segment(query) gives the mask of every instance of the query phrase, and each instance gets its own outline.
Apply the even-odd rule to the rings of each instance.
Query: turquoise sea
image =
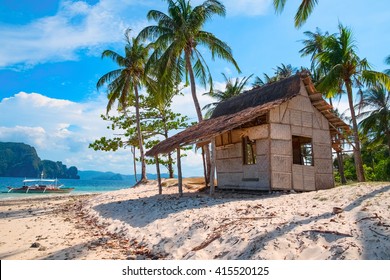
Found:
[[[69,194],[81,194],[98,193],[112,191],[132,187],[135,183],[135,179],[121,180],[85,180],[81,179],[77,180],[73,179],[59,179],[59,182],[65,186],[63,187],[69,187],[76,188]],[[8,191],[7,186],[18,187],[22,186],[22,181],[26,178],[4,177],[0,177],[0,200],[5,199],[21,198],[43,196],[54,195],[58,194],[30,194],[8,193],[6,192]]]

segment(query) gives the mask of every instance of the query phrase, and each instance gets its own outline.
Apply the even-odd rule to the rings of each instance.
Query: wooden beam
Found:
[[[215,177],[215,168],[216,164],[215,163],[215,154],[216,150],[215,145],[215,138],[213,138],[213,139],[211,142],[211,151],[210,155],[211,159],[210,182],[210,195],[213,196],[215,192],[215,181],[214,183]]]
[[[326,103],[326,101],[322,99],[318,99],[320,100],[313,101],[312,104],[315,106],[320,105]]]
[[[309,97],[311,101],[316,101],[322,99],[322,94],[320,93],[316,93],[314,94],[310,94]]]
[[[182,175],[181,164],[181,160],[180,147],[178,147],[177,150],[177,160],[178,176],[178,187],[179,195],[181,196],[183,195],[182,182]]]
[[[160,170],[159,161],[158,155],[156,155],[155,157],[156,163],[156,167],[157,173],[158,183],[159,193],[161,196],[162,192],[161,176]]]
[[[334,109],[332,108],[334,107],[329,104],[324,103],[326,104],[316,105],[315,106],[316,108],[321,111],[324,110]]]

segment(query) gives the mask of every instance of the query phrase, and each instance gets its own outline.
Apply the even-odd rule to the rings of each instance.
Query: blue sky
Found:
[[[95,170],[131,173],[131,153],[126,150],[113,153],[96,152],[88,149],[88,144],[101,136],[109,136],[113,133],[106,129],[106,124],[98,117],[104,112],[106,103],[105,92],[96,91],[96,82],[101,75],[115,68],[111,62],[100,58],[101,51],[111,49],[121,52],[124,46],[123,31],[130,26],[135,34],[145,26],[153,23],[146,20],[146,13],[151,9],[165,10],[166,2],[157,0],[115,0],[57,1],[53,0],[29,1],[0,0],[0,141],[19,141],[35,146],[42,159],[62,160],[66,165],[75,165],[82,170]],[[322,31],[337,32],[338,21],[352,28],[360,57],[366,57],[374,69],[380,71],[390,67],[384,64],[384,58],[390,54],[390,8],[387,0],[366,1],[362,0],[321,0],[306,24],[300,30],[293,27],[293,17],[300,1],[288,0],[283,14],[275,15],[271,0],[224,0],[228,15],[224,18],[216,17],[205,26],[205,30],[210,31],[229,44],[242,71],[239,75],[231,65],[219,60],[208,62],[218,87],[223,87],[222,72],[231,77],[268,74],[272,74],[274,68],[282,63],[297,67],[309,65],[309,59],[300,57],[298,52],[302,47],[303,32],[319,27]],[[184,96],[174,99],[173,109],[196,119],[191,97],[187,88]],[[183,163],[184,176],[201,175],[200,155],[192,151]],[[200,97],[203,106],[212,100]],[[342,109],[346,108],[343,99],[339,105]],[[205,92],[204,88],[198,87],[198,93]],[[190,1],[195,5],[202,1]],[[147,171],[154,172],[154,166]]]

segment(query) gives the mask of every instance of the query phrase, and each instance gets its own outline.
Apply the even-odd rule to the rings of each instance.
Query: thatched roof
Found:
[[[278,106],[294,97],[298,95],[300,91],[301,81],[303,82],[307,90],[312,103],[330,122],[331,133],[338,133],[336,129],[341,128],[349,131],[349,126],[331,112],[329,110],[331,106],[323,99],[321,94],[316,91],[307,73],[301,73],[280,81],[265,86],[253,89],[219,104],[215,109],[211,118],[203,121],[159,143],[146,153],[147,156],[154,156],[161,153],[167,153],[179,147],[195,143],[208,141],[218,135],[236,128],[266,113],[271,109]]]

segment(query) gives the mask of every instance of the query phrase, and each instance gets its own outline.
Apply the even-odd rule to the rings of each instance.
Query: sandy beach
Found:
[[[367,183],[338,187],[334,189],[303,193],[291,193],[277,192],[264,194],[252,193],[217,192],[214,197],[210,197],[207,190],[199,191],[191,186],[185,187],[184,197],[177,196],[177,187],[167,183],[162,195],[158,195],[157,182],[151,182],[137,187],[97,195],[49,197],[0,201],[0,259],[20,260],[53,259],[204,259],[265,259],[269,260],[316,259],[324,260],[328,259],[369,260],[390,259],[390,183]]]

